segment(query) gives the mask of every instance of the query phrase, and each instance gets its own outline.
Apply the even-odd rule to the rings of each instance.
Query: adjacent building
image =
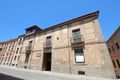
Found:
[[[9,41],[4,42],[0,43],[0,63],[1,65],[14,66],[14,67],[18,66],[18,62],[22,48],[23,37],[19,36],[18,38],[9,40]]]
[[[118,27],[118,28],[112,36],[108,39],[107,44],[110,55],[114,68],[114,70],[116,74],[117,78],[120,78],[120,27]]]
[[[102,34],[99,23],[98,19],[99,11],[97,11],[71,20],[55,25],[45,29],[42,29],[35,25],[30,27],[26,29],[26,34],[23,35],[14,40],[10,40],[11,44],[17,40],[17,44],[14,43],[15,47],[15,52],[13,52],[14,55],[11,64],[17,65],[17,67],[22,68],[28,69],[32,69],[44,71],[49,71],[63,73],[84,75],[101,77],[108,78],[115,78],[114,76],[114,72],[112,64],[107,47]],[[9,44],[5,44],[8,42],[4,42],[5,48],[3,45],[2,50],[3,51],[4,51],[4,47],[6,51],[1,53],[2,54],[2,58],[1,63],[6,65],[7,63],[10,64],[5,60],[6,56],[8,58],[7,54],[10,54],[7,51],[6,46],[7,48]],[[18,61],[14,63],[14,59]]]

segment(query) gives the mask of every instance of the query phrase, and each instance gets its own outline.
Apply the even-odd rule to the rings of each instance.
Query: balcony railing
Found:
[[[50,48],[44,48],[44,53],[51,53],[52,51],[52,49]]]
[[[77,43],[84,42],[84,38],[83,35],[79,35],[81,36],[71,37],[71,43]]]
[[[44,48],[47,48],[52,46],[52,43],[51,42],[47,42],[43,44]]]
[[[32,46],[26,46],[26,51],[31,51],[32,50]]]

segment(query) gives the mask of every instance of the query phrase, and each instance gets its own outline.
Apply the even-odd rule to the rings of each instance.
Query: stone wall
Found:
[[[25,38],[23,45],[23,48],[21,53],[19,67],[25,68],[23,67],[25,66],[29,66],[26,68],[31,69],[43,70],[42,69],[44,53],[44,44],[46,41],[46,37],[51,36],[52,36],[52,56],[51,71],[61,73],[74,74],[78,74],[78,71],[84,71],[85,73],[85,75],[92,76],[102,77],[107,78],[115,78],[113,68],[109,55],[106,45],[104,42],[104,38],[103,38],[99,23],[97,18],[95,17],[94,17],[80,21],[77,21],[68,25],[61,26],[61,27],[50,30],[34,35]],[[72,30],[76,30],[74,29],[80,29],[80,34],[83,35],[84,39],[82,46],[80,43],[76,46],[72,46],[71,40],[72,36]],[[83,47],[84,55],[85,59],[85,63],[77,63],[75,62],[75,58],[74,47]],[[30,53],[29,63],[27,64],[24,63],[26,54],[26,46],[28,46],[29,41],[33,41],[31,55]],[[27,34],[25,35],[30,35],[28,34]]]

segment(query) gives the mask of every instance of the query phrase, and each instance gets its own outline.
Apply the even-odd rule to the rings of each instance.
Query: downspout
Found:
[[[71,75],[71,57],[70,50],[71,48],[69,44],[70,40],[69,37],[70,39],[69,32],[69,28],[68,30],[69,25],[67,25],[67,30],[68,34],[67,32],[68,36],[68,46],[69,58],[69,72]]]
[[[19,50],[19,58],[18,63],[18,67],[23,66],[24,68],[24,63],[23,61],[23,65],[20,65],[22,61],[20,60],[22,52],[24,41],[25,37],[23,35],[22,40],[22,41],[20,45],[20,48],[22,48],[20,52]]]
[[[31,56],[29,69],[31,68],[32,59],[34,46],[35,44],[35,39],[36,35],[35,34],[34,38],[33,42],[34,40],[33,45],[31,52]]]

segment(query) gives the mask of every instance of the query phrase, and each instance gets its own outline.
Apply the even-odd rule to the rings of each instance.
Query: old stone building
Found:
[[[44,71],[49,71],[62,73],[73,74],[85,75],[92,76],[108,78],[115,78],[114,76],[114,72],[111,60],[110,59],[106,44],[102,35],[98,19],[99,12],[97,11],[71,20],[55,25],[45,29],[42,29],[35,25],[26,29],[26,34],[23,35],[17,38],[18,42],[21,38],[21,44],[16,46],[16,50],[20,50],[19,53],[18,63],[17,63],[19,68],[32,69],[34,69]]]
[[[119,78],[120,78],[120,27],[118,27],[118,28],[110,38],[108,39],[107,44],[110,55],[111,59],[113,63],[115,74],[116,72],[116,77]]]

